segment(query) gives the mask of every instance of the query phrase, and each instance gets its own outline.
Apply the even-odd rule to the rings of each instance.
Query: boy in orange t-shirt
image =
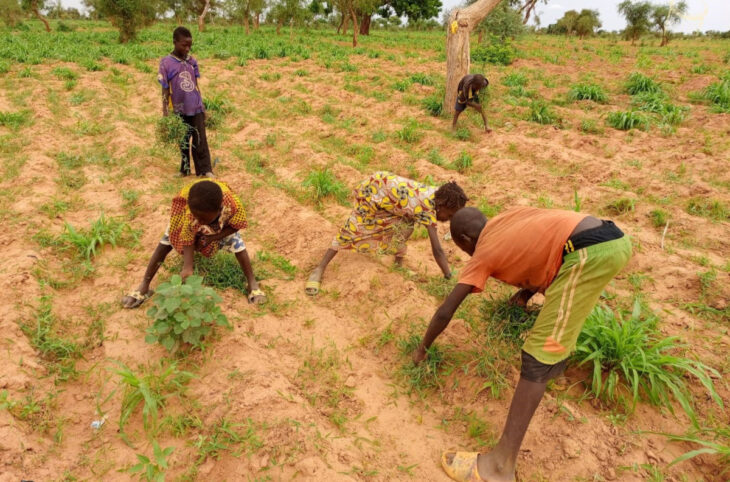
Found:
[[[525,207],[516,207],[488,221],[476,208],[464,208],[456,212],[451,221],[451,234],[456,245],[472,257],[459,276],[459,282],[434,315],[421,344],[413,354],[413,361],[418,364],[428,356],[426,351],[449,323],[453,315],[468,294],[482,292],[488,278],[493,277],[520,289],[509,301],[523,307],[536,292],[545,293],[545,301],[536,322],[523,346],[521,374],[501,438],[492,451],[485,454],[470,452],[443,452],[441,465],[451,478],[459,481],[514,480],[517,455],[528,426],[545,390],[548,381],[562,373],[584,323],[605,287],[627,263],[631,255],[631,242],[614,223],[576,212]]]

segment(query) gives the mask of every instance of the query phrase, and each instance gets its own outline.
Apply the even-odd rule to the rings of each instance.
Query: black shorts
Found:
[[[458,112],[462,112],[467,109],[467,104],[465,103],[461,103],[457,100],[455,104],[455,111]]]
[[[545,383],[550,380],[559,376],[564,372],[567,364],[567,359],[553,365],[544,364],[536,359],[531,355],[524,351],[522,351],[522,355],[521,378],[537,383]]]

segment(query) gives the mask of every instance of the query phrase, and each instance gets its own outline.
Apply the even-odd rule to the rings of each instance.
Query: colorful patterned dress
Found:
[[[333,241],[331,248],[337,250],[351,249],[360,252],[374,252],[384,254],[405,254],[406,233],[417,223],[428,227],[437,224],[434,195],[437,188],[386,172],[377,172],[361,183],[355,191],[355,207],[347,221]]]
[[[182,255],[184,246],[194,246],[197,233],[208,235],[219,233],[224,227],[229,226],[238,230],[245,229],[247,225],[246,213],[240,200],[230,189],[226,183],[213,180],[198,180],[184,187],[173,200],[169,225],[165,235],[160,242],[171,246]],[[222,211],[217,221],[210,225],[200,225],[197,220],[192,214],[187,204],[190,189],[195,183],[204,181],[215,182],[221,189],[223,193]],[[211,243],[199,252],[204,256],[209,257],[216,253],[219,249],[225,249],[232,252],[242,251],[245,247],[239,233],[237,232],[215,243]]]

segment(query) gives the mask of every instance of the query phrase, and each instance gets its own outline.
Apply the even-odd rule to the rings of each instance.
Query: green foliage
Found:
[[[203,280],[203,284],[218,289],[233,288],[245,293],[246,285],[246,281],[242,270],[235,256],[232,256],[228,253],[218,251],[213,257],[195,256],[194,274],[202,276]]]
[[[403,127],[402,129],[396,131],[396,135],[399,140],[408,143],[415,143],[419,141],[423,136],[423,134],[420,130],[420,126],[418,122],[414,119],[409,119]]]
[[[91,6],[98,13],[109,20],[119,31],[119,42],[125,43],[135,39],[140,28],[152,23],[161,9],[167,10],[167,8],[162,6],[159,2],[153,2],[142,0],[87,0],[87,5]]]
[[[463,149],[454,161],[453,168],[462,173],[472,167],[473,163],[473,159],[471,155]]]
[[[410,74],[409,79],[411,83],[417,83],[426,86],[432,86],[436,84],[435,79],[431,76],[427,74],[422,73]]]
[[[518,72],[512,72],[505,76],[502,80],[502,84],[506,86],[513,87],[522,87],[526,86],[528,82],[528,78],[524,73]]]
[[[215,129],[221,126],[225,116],[232,111],[233,107],[225,94],[221,93],[216,93],[212,94],[207,94],[203,101],[206,111],[206,128]]]
[[[722,407],[722,401],[715,390],[711,375],[721,377],[717,371],[697,361],[673,354],[677,350],[687,347],[675,337],[662,338],[657,326],[658,320],[654,312],[642,317],[642,306],[637,298],[630,316],[616,315],[610,308],[597,305],[587,319],[578,339],[576,351],[573,360],[580,366],[587,364],[593,368],[592,378],[588,382],[590,392],[598,398],[611,402],[620,402],[631,411],[641,398],[653,404],[663,406],[673,413],[673,399],[677,401],[693,422],[697,423],[691,395],[684,377],[693,376],[705,388],[718,405]]]
[[[574,191],[573,209],[576,213],[581,211],[582,201],[578,192],[575,188]]]
[[[649,92],[642,92],[635,95],[633,101],[634,104],[639,110],[659,114],[663,122],[670,125],[678,125],[684,120],[687,108],[675,105],[668,102],[666,94],[661,91],[653,91]]]
[[[730,429],[726,426],[715,428],[705,428],[684,436],[676,435],[668,435],[669,439],[673,441],[677,441],[686,442],[702,446],[702,448],[690,451],[682,455],[671,462],[670,466],[704,454],[716,456],[719,460],[720,465],[725,467],[720,473],[721,475],[725,474],[730,466]]]
[[[233,455],[238,456],[243,452],[250,454],[255,452],[263,446],[262,442],[256,431],[254,423],[250,418],[246,418],[242,423],[232,423],[224,418],[217,422],[209,434],[202,435],[198,435],[197,439],[193,442],[193,446],[197,448],[198,454],[197,463],[203,463],[209,457],[219,459],[220,455],[225,451],[232,450],[234,446],[238,446]]]
[[[202,286],[203,277],[193,275],[187,278],[184,284],[180,275],[173,275],[169,281],[159,285],[154,301],[154,305],[148,309],[147,313],[155,321],[148,327],[145,339],[147,343],[159,343],[170,352],[176,352],[184,342],[194,348],[201,348],[203,344],[203,338],[210,333],[214,325],[230,327],[230,324],[218,305],[222,300],[212,288]]]
[[[609,213],[617,215],[625,214],[630,212],[634,212],[635,208],[635,200],[630,198],[622,198],[612,201],[606,205],[604,209]]]
[[[427,350],[427,358],[417,366],[411,360],[412,353],[419,347],[422,338],[416,334],[411,334],[408,337],[398,340],[397,345],[404,363],[399,370],[398,373],[408,386],[409,390],[417,393],[422,396],[427,392],[442,387],[442,377],[450,362],[440,347],[434,344]]]
[[[589,83],[585,84],[577,84],[572,86],[569,92],[568,96],[571,101],[588,100],[599,103],[606,103],[608,99],[608,96],[600,85]]]
[[[534,122],[545,125],[554,124],[560,121],[559,117],[550,107],[547,103],[541,100],[533,100],[530,104],[530,111],[528,115],[528,120]]]
[[[701,97],[710,102],[712,107],[715,112],[730,113],[730,74],[726,74],[721,80],[710,85],[701,92]],[[0,117],[0,124],[2,123]]]
[[[468,127],[461,127],[453,131],[452,135],[457,139],[463,141],[468,141],[471,137],[471,132]]]
[[[603,133],[603,128],[599,126],[595,120],[591,119],[582,119],[580,125],[579,130],[585,133],[592,134],[599,134]]]
[[[471,50],[471,61],[476,62],[498,65],[510,65],[517,56],[517,50],[507,41],[503,41],[493,38],[490,42],[481,44]]]
[[[9,112],[4,112],[0,111],[0,126],[5,126],[13,130],[17,130],[21,127],[29,124],[31,120],[31,116],[29,111]]]
[[[697,197],[689,200],[687,204],[686,210],[689,214],[708,218],[717,221],[726,221],[730,220],[730,210],[721,200],[702,198]]]
[[[631,110],[632,111],[614,111],[609,113],[606,118],[607,124],[612,127],[619,130],[629,130],[633,129],[648,130],[649,126],[649,120],[645,115],[639,112]]]
[[[168,447],[162,450],[157,441],[153,439],[152,443],[153,447],[153,460],[142,454],[136,454],[139,463],[129,468],[127,472],[131,474],[139,474],[139,478],[148,482],[164,482],[165,478],[165,473],[168,467],[167,459],[174,452],[174,447]]]
[[[156,125],[156,134],[158,141],[164,144],[170,144],[177,147],[183,143],[189,135],[188,126],[179,115],[171,114],[166,116],[159,118]]]
[[[120,376],[120,383],[123,388],[119,425],[119,431],[124,433],[124,429],[131,416],[135,413],[138,407],[142,404],[142,418],[145,431],[152,434],[156,433],[159,411],[165,407],[168,399],[174,396],[179,397],[183,395],[187,389],[186,384],[194,377],[193,373],[178,370],[176,362],[165,366],[161,361],[144,369],[141,365],[137,374],[126,365],[120,362],[119,368],[115,373]]]
[[[666,224],[669,218],[669,214],[665,211],[661,209],[655,209],[650,212],[650,218],[654,227],[658,228],[662,227],[663,228]]]
[[[427,113],[435,117],[439,117],[443,112],[443,96],[439,95],[430,95],[432,96],[425,97],[422,101],[422,105]]]
[[[108,218],[103,214],[92,223],[89,229],[82,230],[78,230],[67,222],[64,225],[64,232],[59,236],[58,241],[65,247],[69,249],[74,249],[79,257],[89,260],[96,255],[98,250],[102,249],[104,245],[109,244],[115,247],[118,245],[130,245],[137,242],[138,232],[131,229],[129,225],[119,218],[112,217]]]
[[[625,38],[631,39],[633,42],[639,38],[649,30],[650,24],[649,16],[653,6],[647,1],[641,1],[623,0],[618,6],[618,13],[623,15],[626,19],[627,25],[623,33]]]
[[[644,93],[656,93],[662,91],[661,85],[653,79],[645,75],[638,72],[634,72],[630,74],[625,86],[625,89],[628,94],[633,95]]]
[[[514,305],[509,302],[509,297],[490,297],[482,300],[479,306],[479,311],[486,328],[489,339],[497,339],[506,341],[511,344],[514,348],[520,348],[527,333],[533,326],[540,310],[527,309]]]
[[[302,184],[304,187],[309,188],[312,198],[320,205],[326,198],[333,198],[341,204],[345,204],[349,195],[349,191],[342,182],[338,180],[332,172],[327,168],[316,170],[311,170]]]
[[[514,38],[519,36],[525,32],[525,27],[522,21],[522,16],[518,10],[509,2],[501,2],[478,24],[475,30],[496,37],[502,41],[508,38]],[[474,3],[474,0],[467,0],[467,4]]]

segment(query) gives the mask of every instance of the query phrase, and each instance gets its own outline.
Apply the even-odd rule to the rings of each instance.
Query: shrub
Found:
[[[553,124],[559,121],[559,117],[550,107],[550,106],[543,101],[532,101],[530,105],[530,111],[528,116],[528,120],[544,125],[549,124]]]
[[[516,49],[507,42],[503,42],[498,40],[487,44],[482,44],[471,50],[471,60],[474,62],[479,62],[500,65],[510,65],[514,60],[517,54]]]
[[[328,168],[320,170],[311,170],[302,185],[309,188],[314,199],[318,203],[327,198],[332,197],[342,204],[346,202],[349,192],[342,182],[338,180]]]
[[[502,84],[506,86],[513,87],[522,87],[527,86],[528,80],[525,74],[518,72],[514,72],[516,73],[511,73],[506,76],[502,79]]]
[[[605,103],[608,99],[607,95],[600,85],[594,84],[577,84],[572,86],[569,92],[568,96],[571,101],[588,100],[599,103]]]
[[[633,72],[629,77],[625,86],[626,91],[631,95],[634,95],[645,92],[659,92],[662,90],[660,84],[651,78],[637,72]]]
[[[148,327],[145,339],[147,343],[159,343],[170,352],[174,352],[178,350],[183,342],[195,348],[201,348],[203,344],[203,338],[210,333],[214,325],[230,327],[226,316],[222,313],[218,304],[221,300],[220,296],[211,288],[202,286],[203,277],[192,275],[183,284],[182,279],[179,275],[173,275],[170,281],[160,284],[154,299],[154,305],[148,309],[147,314],[154,319],[153,324]]]
[[[188,124],[187,126],[179,115],[171,114],[159,119],[156,126],[156,135],[159,142],[165,144],[170,144],[176,146],[176,147],[183,143],[188,133]]]
[[[663,406],[673,413],[672,397],[678,401],[691,420],[696,423],[691,394],[685,381],[685,376],[694,376],[721,407],[722,401],[716,392],[710,375],[721,376],[716,371],[700,362],[672,354],[676,350],[686,347],[675,337],[661,338],[657,327],[658,319],[653,312],[642,319],[640,302],[636,300],[631,314],[626,319],[604,306],[596,306],[587,319],[578,339],[574,360],[580,366],[585,364],[592,365],[592,377],[588,382],[590,392],[598,398],[612,402],[630,402],[631,412],[639,399],[644,399],[655,405]]]
[[[649,119],[644,115],[639,112],[631,110],[633,111],[618,111],[610,112],[607,117],[607,121],[608,125],[616,129],[623,130],[629,130],[633,129],[648,130],[649,126]]]

